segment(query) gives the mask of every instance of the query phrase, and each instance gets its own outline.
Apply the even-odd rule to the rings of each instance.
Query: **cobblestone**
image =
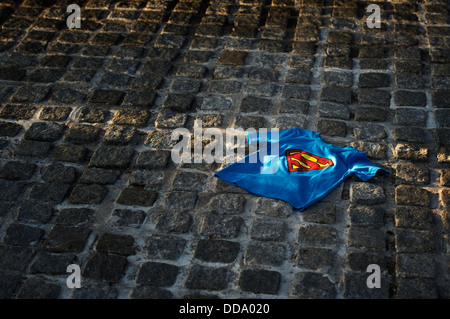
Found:
[[[428,160],[428,148],[424,146],[416,144],[415,145],[406,143],[400,143],[396,145],[395,150],[396,157],[399,159],[403,159],[408,160],[415,162],[427,162]]]
[[[133,142],[136,136],[136,129],[133,127],[120,126],[112,126],[106,130],[105,134],[102,139],[102,143],[108,145],[126,145]]]
[[[448,108],[449,106],[448,99],[450,92],[450,90],[440,90],[442,91],[437,91],[433,92],[432,97],[433,105],[436,107]]]
[[[130,163],[133,150],[127,147],[102,146],[94,152],[88,166],[91,166],[101,168],[111,168],[113,169],[118,168],[124,168]]]
[[[450,149],[448,8],[443,1],[381,2],[381,28],[367,27],[367,1],[333,1],[249,0],[87,1],[81,3],[82,29],[68,29],[64,22],[68,15],[63,1],[2,1],[0,11],[0,297],[53,299],[194,298],[356,299],[445,298],[450,297],[448,245],[450,226]],[[170,150],[180,141],[170,139],[174,130],[181,127],[193,134],[195,120],[202,120],[202,128],[302,128],[320,132],[324,142],[343,147],[351,146],[366,154],[370,160],[392,173],[389,177],[379,174],[365,183],[357,176],[351,176],[321,201],[300,212],[283,201],[259,196],[212,177],[216,171],[229,163],[173,163]],[[82,289],[66,288],[67,265],[74,263],[81,267]],[[371,263],[381,267],[381,289],[367,289],[368,267]]]
[[[231,65],[236,66],[243,65],[245,64],[245,60],[247,56],[248,52],[236,51],[225,51],[219,58],[219,63],[226,65]]]
[[[368,290],[366,282],[367,279],[365,275],[355,272],[350,272],[345,275],[343,286],[344,284],[343,292],[344,298],[367,299],[385,299],[389,298],[389,286],[386,285],[387,279],[385,276],[381,276],[381,282],[386,284],[381,285],[380,289],[374,289]]]
[[[408,108],[399,108],[395,110],[395,114],[394,123],[399,125],[414,126],[422,127],[426,126],[427,118],[427,114],[425,111]]]
[[[336,256],[335,252],[331,249],[326,248],[306,247],[304,248],[300,248],[298,252],[297,260],[296,261],[299,266],[307,269],[320,271],[334,266]]]
[[[89,100],[92,104],[93,103],[115,105],[121,104],[120,103],[124,95],[123,92],[115,90],[111,90],[99,89],[95,91],[94,91]]]
[[[319,120],[317,126],[317,131],[325,135],[336,136],[346,136],[347,131],[345,122],[328,120]]]
[[[407,185],[400,185],[395,188],[395,200],[397,204],[402,205],[408,205],[428,207],[430,203],[430,199],[428,191],[419,187],[415,186]]]
[[[119,209],[115,209],[112,214],[112,215],[111,219],[114,220],[114,225],[121,227],[123,226],[128,227],[139,227],[144,221],[146,214],[141,210]]]
[[[53,156],[56,160],[77,163],[82,163],[86,157],[87,153],[88,153],[88,149],[81,145],[66,145],[62,144],[64,145],[59,145],[55,150]]]
[[[396,249],[398,253],[426,253],[433,252],[434,250],[435,243],[433,235],[430,231],[425,230],[407,229],[400,229],[400,228],[396,230],[395,239],[396,245]]]
[[[39,203],[27,201],[22,204],[17,211],[17,219],[19,222],[23,222],[27,223],[28,222],[40,224],[44,224],[49,221],[53,214],[53,209],[52,205],[45,203]]]
[[[449,186],[450,184],[450,169],[444,169],[441,171],[440,178],[441,185],[445,186]]]
[[[428,184],[430,180],[429,173],[429,169],[419,166],[408,164],[397,165],[396,176],[398,185],[403,183],[408,184]]]
[[[166,98],[163,104],[163,107],[166,108],[179,112],[186,112],[189,108],[190,110],[191,106],[193,98],[191,95],[187,94],[182,94],[170,93]]]
[[[55,220],[55,225],[68,226],[81,226],[89,224],[90,219],[94,213],[94,210],[90,209],[82,208],[69,208],[67,209],[62,209],[59,213]]]
[[[379,89],[361,89],[358,95],[358,102],[362,104],[365,104],[381,106],[389,106],[390,104],[390,100],[391,96],[389,92]]]
[[[83,249],[90,231],[89,229],[85,228],[78,227],[60,226],[54,226],[48,234],[45,239],[43,245],[45,250],[52,252],[79,252]]]
[[[239,251],[239,243],[221,240],[202,240],[197,243],[195,250],[194,257],[205,262],[213,262],[228,263],[233,262],[236,258]]]
[[[75,179],[76,170],[70,166],[65,166],[59,163],[51,164],[46,166],[42,169],[41,178],[47,182],[52,183],[64,183],[71,184]]]
[[[39,118],[39,119],[43,120],[56,121],[62,121],[66,120],[72,110],[70,107],[43,107],[40,113]]]
[[[56,284],[48,282],[41,278],[30,278],[26,279],[19,291],[17,293],[17,297],[20,299],[55,299],[59,296],[61,288]]]
[[[376,227],[380,227],[384,225],[384,211],[377,207],[366,206],[360,205],[355,205],[351,204],[348,209],[348,213],[351,224],[357,226]]]
[[[35,183],[30,190],[27,198],[30,200],[46,202],[56,204],[62,202],[66,196],[69,190],[69,186],[67,184],[57,183]]]
[[[220,194],[213,197],[210,201],[209,207],[211,211],[219,214],[238,214],[242,213],[245,203],[245,197],[241,195],[237,194],[229,194]]]
[[[334,227],[327,225],[314,225],[313,224],[309,225],[301,226],[298,231],[298,240],[300,245],[311,246],[334,246],[337,240],[335,236],[336,234],[336,230]]]
[[[5,231],[4,240],[6,244],[24,246],[35,246],[39,241],[44,234],[44,230],[36,227],[33,227],[21,224],[16,223],[10,225]]]
[[[351,91],[347,88],[342,88],[327,86],[322,89],[320,97],[321,100],[326,101],[339,103],[346,104],[350,104],[351,102]]]
[[[77,184],[72,191],[69,200],[70,203],[75,204],[98,204],[102,202],[107,193],[107,188],[101,185],[93,184],[85,185],[87,184]]]
[[[262,242],[254,241],[248,245],[245,252],[244,261],[245,264],[251,266],[262,265],[277,266],[281,266],[285,257],[286,253],[286,248],[282,245],[278,243],[266,242]]]
[[[358,83],[359,87],[364,88],[387,87],[390,83],[390,78],[388,74],[380,73],[363,73],[359,76],[359,81]]]
[[[381,230],[374,228],[361,227],[357,226],[352,226],[349,230],[347,241],[347,246],[351,247],[366,251],[384,251],[386,245],[386,241],[385,236]]]
[[[117,199],[117,203],[124,205],[150,206],[152,206],[156,199],[157,195],[155,191],[150,190],[146,190],[142,188],[134,187],[130,187],[128,188],[124,188]]]
[[[261,218],[257,219],[253,220],[250,231],[250,237],[253,239],[264,240],[277,241],[281,241],[285,238],[286,228],[285,222],[278,220],[273,220]]]
[[[153,219],[156,227],[159,231],[165,232],[182,233],[187,233],[192,225],[192,217],[189,213],[183,212],[174,212],[160,211],[154,215]],[[188,202],[183,208],[187,206],[187,210],[192,203]],[[192,200],[192,198],[187,198],[187,200]],[[174,209],[179,209],[177,204],[177,207]]]
[[[352,183],[350,190],[350,199],[352,203],[366,205],[372,205],[384,203],[386,199],[384,191],[382,187],[376,185],[363,183]]]
[[[413,127],[409,126],[407,127],[402,127],[393,129],[393,136],[396,141],[408,142],[412,143],[425,144],[426,142],[427,133],[423,128],[419,127]]]
[[[81,122],[99,123],[104,121],[109,113],[106,109],[90,107],[88,108],[83,108],[78,116],[78,120]]]
[[[22,130],[22,126],[18,124],[14,123],[4,122],[0,122],[0,136],[14,137],[14,136],[18,135],[21,130]]]
[[[96,245],[96,249],[99,253],[110,254],[114,254],[126,256],[133,255],[135,252],[135,248],[134,246],[135,242],[133,237],[129,235],[120,235],[109,233],[102,233],[98,239]]]
[[[139,270],[136,280],[139,284],[144,285],[148,285],[160,287],[168,287],[173,285],[177,277],[179,271],[178,267],[169,264],[157,263],[153,262],[143,263]]]
[[[212,215],[208,215],[203,217],[200,228],[200,234],[207,236],[213,236],[219,238],[236,238],[238,235],[243,221],[242,217],[232,216]]]
[[[438,298],[438,293],[433,283],[433,280],[425,278],[413,278],[409,280],[402,278],[399,281],[398,290],[396,294],[396,298],[403,299],[409,298],[409,299],[413,298],[417,298],[419,296],[423,296],[423,298],[433,299]],[[425,293],[422,291],[426,291]]]
[[[29,105],[21,106],[22,107],[17,107],[17,105],[10,104],[5,104],[0,112],[0,116],[1,118],[10,119],[26,119],[30,118],[33,114],[35,110],[35,108]]]
[[[119,110],[114,116],[112,120],[115,124],[120,125],[129,125],[144,126],[146,123],[149,117],[149,112],[146,110],[122,109],[124,110]]]
[[[35,274],[40,274],[57,275],[64,274],[67,268],[67,265],[73,263],[75,260],[76,255],[72,253],[66,254],[55,254],[43,251],[37,255],[35,260],[32,264],[30,268],[30,273]]]
[[[395,103],[399,106],[426,106],[426,97],[425,93],[421,92],[405,91],[396,91],[394,95],[394,97]]]
[[[96,142],[99,138],[100,132],[101,134],[101,129],[97,127],[88,125],[80,124],[72,124],[69,128],[64,136],[64,140],[76,144],[86,144]]]

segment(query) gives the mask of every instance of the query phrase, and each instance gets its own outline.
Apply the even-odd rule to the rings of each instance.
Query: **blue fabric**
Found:
[[[325,143],[321,138],[319,133],[309,130],[295,128],[278,132],[277,137],[269,132],[265,134],[259,134],[251,132],[246,133],[249,146],[259,145],[257,151],[215,173],[214,176],[227,182],[245,189],[252,193],[266,197],[281,199],[289,203],[297,210],[301,211],[322,199],[334,189],[347,177],[354,174],[365,182],[373,177],[379,170],[385,174],[389,173],[369,161],[365,153],[361,152],[350,146],[344,148]],[[273,145],[274,149],[278,146],[279,156],[266,157],[266,160],[260,158],[259,153],[264,152],[268,155],[272,154],[272,143],[279,143]]]

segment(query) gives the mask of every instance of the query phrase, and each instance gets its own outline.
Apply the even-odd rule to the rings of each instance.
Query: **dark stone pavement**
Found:
[[[113,1],[3,0],[0,9],[0,298],[326,298],[450,298],[450,45],[449,6],[446,0],[385,1],[291,0],[177,0]],[[368,154],[369,159],[391,172],[390,176],[377,176],[367,183],[351,176],[325,199],[301,213],[282,201],[259,197],[213,178],[214,172],[228,164],[174,163],[170,156],[172,131],[183,126],[193,132],[195,120],[201,120],[203,128],[303,128],[319,131],[325,141],[341,146],[351,145]],[[81,7],[81,29],[68,29],[66,7],[74,1]],[[80,265],[82,288],[68,288],[66,282],[68,264]],[[366,25],[368,4],[378,4],[381,9],[381,28],[370,28]],[[381,271],[381,288],[367,288],[368,265],[377,264]]]

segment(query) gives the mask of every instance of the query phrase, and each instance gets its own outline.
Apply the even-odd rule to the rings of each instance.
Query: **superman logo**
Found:
[[[323,169],[334,165],[333,161],[329,159],[325,158],[306,152],[302,150],[286,150],[286,155],[288,167],[289,172],[300,171],[307,171],[319,169]]]

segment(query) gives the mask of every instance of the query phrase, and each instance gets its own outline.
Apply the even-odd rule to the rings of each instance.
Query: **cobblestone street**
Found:
[[[445,0],[374,1],[338,0],[159,0],[115,1],[1,0],[0,11],[0,298],[90,299],[101,298],[259,298],[276,299],[307,298],[354,299],[450,298],[450,48],[449,3]],[[344,147],[351,146],[366,153],[369,159],[392,174],[380,174],[366,182],[355,176],[349,177],[327,197],[302,212],[283,201],[255,195],[212,176],[229,163],[175,163],[171,158],[173,129],[186,128],[193,134],[195,120],[202,120],[202,128],[278,128],[282,130],[296,127],[320,132],[325,142]],[[67,287],[67,266],[73,264],[81,267],[81,288]],[[69,28],[67,6],[73,2],[81,7],[81,28]],[[367,26],[369,4],[377,4],[381,10],[380,29]],[[369,288],[367,266],[376,264],[381,271],[380,288]]]

